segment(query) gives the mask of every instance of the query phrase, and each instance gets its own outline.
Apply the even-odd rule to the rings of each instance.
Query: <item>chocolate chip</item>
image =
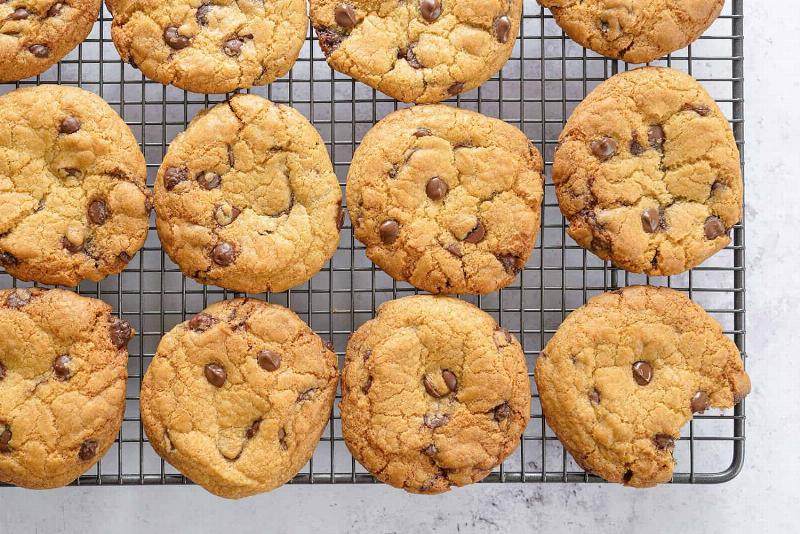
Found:
[[[381,240],[384,244],[390,245],[394,243],[397,239],[399,235],[399,229],[400,231],[399,223],[395,220],[390,219],[383,222],[379,227],[379,232]]]
[[[456,392],[458,386],[458,382],[456,376],[452,371],[446,369],[442,371],[442,377],[448,389],[452,392]]]
[[[653,437],[653,442],[656,448],[660,450],[673,450],[675,445],[674,437],[666,434],[658,434]]]
[[[12,254],[8,252],[4,251],[0,251],[0,265],[7,267],[11,267],[19,265],[19,260]]]
[[[493,28],[495,36],[499,43],[504,44],[508,42],[510,32],[511,28],[511,22],[507,16],[502,16],[494,20]]]
[[[682,108],[683,111],[692,111],[703,117],[707,116],[711,113],[711,109],[707,106],[703,105],[696,106],[686,103]]]
[[[428,22],[435,22],[441,15],[442,11],[441,0],[420,0],[419,9],[422,18]]]
[[[691,400],[691,409],[693,413],[704,413],[711,405],[710,399],[706,393],[702,391],[697,391],[694,395]]]
[[[286,436],[286,432],[284,428],[282,428],[278,430],[278,434],[277,435],[280,446],[283,450],[287,450],[288,448],[287,444],[285,440]]]
[[[342,231],[341,230],[344,224],[345,215],[344,210],[341,205],[340,205],[338,209],[336,221],[336,226],[338,231]]]
[[[494,341],[497,348],[501,349],[513,343],[513,337],[509,331],[505,328],[497,326],[493,334]]]
[[[429,179],[426,185],[426,193],[429,198],[434,201],[440,201],[448,193],[449,187],[447,183],[440,178],[435,176]]]
[[[204,313],[200,313],[191,318],[188,322],[188,328],[193,331],[200,332],[204,332],[213,326],[216,321],[212,316]]]
[[[601,399],[600,395],[597,389],[592,389],[589,393],[589,398],[592,404],[599,404]]]
[[[632,155],[637,156],[643,154],[645,150],[639,142],[637,137],[636,132],[633,132],[633,136],[629,146],[629,150]]]
[[[0,434],[0,453],[7,453],[11,452],[11,448],[9,444],[12,438],[12,433],[10,427],[1,423],[0,424],[0,428],[4,427],[3,431]]]
[[[480,242],[484,239],[485,235],[485,228],[481,221],[478,221],[476,226],[465,236],[463,240],[469,243],[476,244]]]
[[[438,451],[437,447],[433,444],[431,444],[423,449],[422,448],[423,455],[424,454],[430,457],[434,456]]]
[[[29,52],[33,55],[38,58],[46,58],[50,56],[50,49],[48,46],[41,44],[35,44],[28,47]]]
[[[88,461],[95,457],[97,452],[98,443],[94,440],[87,440],[82,443],[78,455],[80,460],[84,461]]]
[[[209,4],[204,4],[199,6],[196,12],[195,17],[198,23],[202,26],[206,26],[208,23],[207,17],[210,12],[213,6]]]
[[[217,206],[214,213],[215,221],[221,226],[227,226],[236,220],[241,213],[241,210],[226,203]]]
[[[170,191],[180,183],[188,179],[188,169],[185,167],[169,167],[164,174],[164,184],[166,189]]]
[[[300,393],[297,398],[296,402],[301,402],[309,400],[312,398],[316,390],[316,388],[311,388],[307,390]]]
[[[200,186],[207,190],[211,190],[219,187],[221,183],[221,177],[219,174],[209,171],[205,171],[207,172],[202,172],[197,175],[196,179]]]
[[[270,372],[275,371],[280,367],[281,361],[281,355],[276,352],[269,350],[263,350],[258,353],[257,358],[258,365],[263,369]]]
[[[711,186],[710,190],[711,194],[712,195],[713,195],[719,191],[727,188],[726,184],[720,181],[715,181]]]
[[[116,348],[120,349],[126,346],[134,334],[134,332],[131,326],[128,322],[117,317],[112,317],[110,323],[109,330],[112,343]]]
[[[88,218],[94,225],[101,225],[105,223],[108,217],[108,212],[106,202],[101,199],[96,199],[89,204],[87,212]]]
[[[464,90],[465,84],[464,82],[457,82],[449,86],[447,90],[449,95],[454,96],[459,94]]]
[[[432,379],[427,375],[425,375],[422,381],[425,389],[429,395],[437,399],[442,397],[446,395],[446,394],[441,393],[437,390],[435,385]]]
[[[7,20],[13,20],[11,21],[22,20],[27,19],[31,14],[31,12],[21,6],[11,13],[7,18]]]
[[[370,374],[367,379],[366,383],[363,385],[361,389],[363,393],[363,394],[367,395],[370,390],[373,382],[373,378]]]
[[[424,67],[420,62],[417,57],[414,50],[415,50],[416,43],[411,43],[407,48],[398,50],[398,59],[406,59],[410,66],[415,69],[420,69]]]
[[[168,26],[163,33],[163,37],[168,46],[176,50],[184,49],[190,45],[190,40],[188,37],[180,35],[178,32],[178,27],[174,26]]]
[[[318,41],[323,54],[327,57],[338,49],[345,37],[340,33],[330,28],[316,28],[318,37]]]
[[[211,257],[214,262],[215,263],[220,266],[226,266],[230,265],[235,261],[236,255],[234,247],[230,244],[226,242],[221,242],[214,247],[211,252]]]
[[[433,135],[432,131],[430,129],[426,128],[418,128],[412,135],[417,138],[419,138]]]
[[[629,482],[632,478],[634,474],[632,470],[628,469],[623,475],[622,480],[625,483]]]
[[[495,255],[499,262],[503,265],[504,270],[510,275],[515,275],[519,273],[522,269],[522,267],[518,265],[521,259],[512,255]]]
[[[231,168],[235,167],[235,156],[234,149],[232,145],[228,145],[227,150],[228,163]]]
[[[447,415],[439,414],[426,414],[423,418],[424,425],[431,429],[434,429],[445,425],[449,422],[449,418]]]
[[[70,367],[71,359],[68,355],[64,354],[59,356],[54,360],[53,365],[54,374],[58,380],[65,381],[71,377],[71,372]]]
[[[47,17],[55,17],[61,14],[65,5],[63,2],[57,2],[48,9],[47,13]]]
[[[2,381],[5,377],[6,376],[7,370],[3,363],[1,361],[0,363],[0,381]]]
[[[223,51],[227,56],[231,57],[235,57],[239,56],[244,43],[243,39],[236,37],[237,38],[232,38],[226,41],[223,46]]]
[[[706,239],[713,240],[717,238],[726,234],[726,229],[723,223],[719,218],[715,216],[711,216],[705,221],[704,226],[704,232]]]
[[[632,369],[633,377],[636,382],[641,386],[647,385],[651,382],[653,373],[651,365],[647,362],[643,361],[638,361],[633,364]]]
[[[334,8],[334,17],[337,24],[346,29],[351,29],[355,27],[357,23],[357,17],[354,8],[350,4],[340,3]]]
[[[460,259],[461,258],[463,257],[463,253],[457,243],[451,243],[445,247],[446,250],[454,256]]]
[[[67,134],[67,135],[75,133],[80,130],[81,126],[80,120],[73,116],[69,116],[63,119],[59,127],[59,132],[62,134]]]
[[[251,423],[251,424],[247,429],[244,436],[248,439],[252,439],[258,432],[261,424],[261,420],[260,419]]]
[[[650,146],[659,151],[663,151],[663,147],[665,140],[665,133],[663,129],[660,125],[654,125],[649,128],[648,133],[648,141]]]
[[[606,161],[615,155],[617,150],[617,143],[613,138],[607,137],[593,140],[590,146],[593,153],[596,157],[602,161]]]
[[[643,230],[647,233],[655,233],[659,227],[661,222],[660,210],[654,207],[651,207],[644,210],[641,215],[641,221]]]
[[[17,289],[8,295],[6,302],[6,306],[13,308],[19,308],[24,306],[30,302],[31,298],[30,292],[26,289]]]
[[[204,372],[205,377],[210,384],[218,388],[222,387],[225,383],[227,378],[227,374],[224,368],[220,365],[216,363],[210,363],[205,365]]]
[[[499,405],[493,409],[493,416],[495,421],[500,422],[508,418],[511,412],[510,407],[507,402],[503,402],[503,403]]]

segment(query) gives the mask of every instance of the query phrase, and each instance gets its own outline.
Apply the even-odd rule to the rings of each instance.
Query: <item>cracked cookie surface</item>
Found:
[[[687,46],[696,40],[718,17],[724,5],[724,0],[693,0],[689,1],[669,0],[538,0],[539,4],[550,9],[557,23],[569,37],[581,45],[607,57],[624,60],[629,63],[647,63]]]
[[[568,233],[577,243],[627,271],[657,276],[678,274],[699,265],[731,242],[730,230],[740,220],[743,188],[739,154],[730,125],[714,101],[700,84],[689,75],[671,69],[647,67],[616,75],[593,90],[571,115],[561,135],[554,158],[553,177],[561,211],[569,222]]]
[[[38,87],[19,89],[0,97],[0,121],[4,126],[0,131],[0,263],[13,277],[49,284],[76,285],[83,279],[97,281],[121,271],[143,245],[148,232],[151,195],[146,185],[146,164],[137,142],[130,129],[103,99],[92,93],[74,87],[43,85]]]
[[[86,38],[98,17],[102,0],[2,0],[0,4],[0,81],[16,81],[41,74],[64,57]]]
[[[228,101],[203,112],[192,120],[188,128],[171,143],[158,174],[155,187],[156,224],[163,248],[186,275],[204,283],[248,293],[283,291],[307,281],[332,257],[338,245],[342,222],[341,191],[323,140],[311,124],[296,109],[276,104],[256,95],[236,95]]]
[[[165,0],[105,0],[113,15],[112,38],[122,59],[140,69],[146,77],[164,84],[171,84],[188,91],[203,93],[221,93],[267,84],[286,74],[297,59],[307,33],[306,5],[304,0]]]
[[[736,345],[724,335],[718,322],[684,295],[672,289],[647,286],[632,286],[595,297],[567,317],[536,362],[535,377],[544,416],[548,424],[579,465],[609,481],[637,487],[648,487],[671,479],[674,466],[673,450],[681,428],[693,415],[711,408],[730,408],[750,392],[750,383]]]
[[[104,302],[59,289],[0,289],[0,394],[0,481],[27,488],[40,489],[60,487],[70,483],[96,463],[112,445],[121,427],[125,404],[127,369],[127,343],[135,333],[128,323],[112,315],[110,306]]]
[[[271,490],[290,480],[310,458],[330,415],[336,391],[338,377],[336,356],[316,334],[293,312],[281,306],[250,299],[235,299],[216,303],[165,334],[142,382],[141,411],[143,425],[151,444],[158,454],[192,480],[214,494],[229,498],[239,498]]]
[[[366,255],[392,277],[433,293],[488,293],[508,285],[523,268],[533,249],[539,229],[540,207],[543,196],[542,160],[538,152],[521,131],[502,121],[473,112],[443,105],[427,105],[397,111],[384,118],[369,131],[354,154],[347,181],[347,202],[356,238],[366,245]]]
[[[382,303],[375,318],[360,326],[348,343],[342,378],[342,400],[340,404],[343,437],[354,458],[380,480],[413,493],[439,493],[483,479],[518,446],[530,415],[530,384],[522,348],[512,334],[498,326],[490,316],[471,304],[450,297],[413,296]]]
[[[522,0],[412,0],[400,2],[391,0],[310,0],[311,20],[319,39],[320,46],[330,66],[400,101],[422,103],[438,102],[476,88],[501,69],[511,54],[519,31],[522,7]]]

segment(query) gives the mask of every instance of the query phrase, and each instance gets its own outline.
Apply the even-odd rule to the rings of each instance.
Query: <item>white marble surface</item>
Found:
[[[234,503],[214,498],[197,488],[71,488],[41,493],[10,489],[0,490],[0,533],[47,532],[305,532],[314,531],[337,532],[484,532],[575,531],[586,528],[596,533],[625,531],[664,532],[794,532],[800,511],[800,403],[796,400],[800,384],[800,366],[795,352],[800,345],[798,310],[800,286],[797,220],[800,191],[797,172],[800,167],[800,105],[800,22],[796,0],[746,1],[746,127],[748,291],[747,306],[748,366],[756,390],[748,399],[746,463],[743,472],[731,483],[719,486],[667,486],[641,491],[606,485],[478,485],[438,497],[411,496],[384,486],[375,487],[287,486],[269,494]]]

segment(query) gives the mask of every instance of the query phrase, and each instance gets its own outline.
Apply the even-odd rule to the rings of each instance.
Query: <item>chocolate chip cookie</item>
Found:
[[[196,117],[185,131],[172,142],[159,171],[155,187],[155,203],[158,232],[164,249],[186,275],[206,284],[211,284],[241,292],[283,291],[306,281],[319,271],[335,252],[343,219],[340,188],[324,143],[317,131],[297,110],[254,95],[236,95],[230,101],[220,104]]]
[[[616,75],[599,86],[576,108],[562,132],[554,158],[553,179],[562,213],[569,221],[569,234],[577,243],[627,271],[658,276],[673,275],[697,266],[730,243],[730,230],[740,220],[743,189],[739,154],[730,125],[714,101],[698,82],[688,75],[671,69],[648,67]]]
[[[539,229],[540,205],[543,197],[542,160],[538,152],[521,131],[501,121],[473,112],[441,105],[415,107],[394,112],[371,129],[355,152],[348,176],[347,201],[356,237],[366,245],[366,255],[392,277],[433,293],[488,293],[508,285],[523,268],[533,249]]]
[[[408,297],[384,303],[378,310],[377,316],[360,327],[348,343],[342,381],[341,421],[343,437],[354,458],[380,480],[413,493],[439,493],[483,479],[517,447],[530,413],[530,385],[523,351],[518,341],[487,314],[471,304],[452,298],[425,295]]]
[[[74,87],[44,85],[36,87],[19,89],[0,97],[0,216],[0,266],[16,278],[44,283],[74,286],[84,279],[98,281],[109,275],[120,272],[143,245],[149,228],[150,192],[146,185],[146,169],[145,160],[130,129],[103,99],[92,93]]]
[[[96,463],[112,445],[121,426],[125,405],[127,370],[127,343],[135,333],[128,323],[112,315],[110,306],[99,300],[83,297],[66,290],[30,288],[0,290],[0,435],[0,481],[22,487],[40,489],[60,487],[70,483]]]
[[[670,480],[674,467],[673,450],[681,428],[695,414],[711,408],[730,408],[750,392],[750,380],[743,367],[739,351],[734,343],[724,335],[719,324],[700,307],[675,290],[648,286],[634,286],[597,296],[567,317],[536,362],[535,376],[543,412],[547,422],[579,465],[609,481],[637,487],[646,487]]]
[[[0,5],[0,81],[4,82],[20,80],[41,74],[64,57],[87,37],[99,15],[102,0],[1,0]]]
[[[624,60],[629,63],[646,63],[685,47],[694,42],[717,19],[724,5],[724,0],[696,0],[689,2],[677,0],[586,0],[582,1],[568,0],[538,0],[539,4],[550,9],[558,25],[577,43],[607,57]]]
[[[520,25],[522,0],[413,0],[397,2],[379,2],[375,0],[310,0],[311,18],[320,46],[330,66],[400,101],[422,103],[438,102],[476,88],[501,69],[511,55]]]
[[[271,490],[290,480],[310,458],[330,415],[336,391],[338,377],[336,356],[316,334],[293,312],[281,306],[250,299],[236,299],[216,303],[170,331],[163,337],[142,382],[141,417],[149,441],[158,454],[195,482],[214,494],[229,498],[239,498]]]
[[[197,0],[105,0],[113,16],[111,35],[122,60],[140,69],[146,77],[164,84],[171,84],[188,91],[203,93],[221,93],[267,84],[287,74],[297,58],[307,33],[306,5],[304,0]]]

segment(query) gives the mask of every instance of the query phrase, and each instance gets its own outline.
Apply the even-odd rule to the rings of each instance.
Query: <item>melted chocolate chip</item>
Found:
[[[641,221],[643,230],[647,233],[655,233],[658,229],[661,223],[661,217],[660,212],[656,207],[651,207],[644,210],[641,215]]]
[[[493,416],[495,421],[500,422],[508,418],[511,412],[510,407],[507,402],[503,402],[503,403],[499,405],[493,409]]]
[[[206,26],[208,23],[208,19],[207,17],[210,12],[213,6],[209,4],[204,4],[199,6],[195,15],[197,22],[202,26]]]
[[[599,404],[601,399],[600,395],[597,389],[592,389],[589,393],[589,398],[592,404]]]
[[[71,376],[70,363],[71,365],[71,359],[68,355],[64,354],[59,356],[54,360],[53,365],[54,374],[57,379],[63,381],[68,380]]]
[[[227,40],[223,45],[223,51],[227,56],[232,57],[236,57],[240,55],[242,48],[244,44],[244,40],[238,37]]]
[[[228,163],[231,168],[235,167],[235,157],[234,148],[232,145],[228,145],[227,150]]]
[[[442,10],[441,0],[420,0],[419,7],[420,14],[425,21],[430,22],[434,22],[441,16]]]
[[[458,382],[456,376],[452,371],[446,369],[442,371],[442,377],[446,385],[450,392],[456,392],[458,386]]]
[[[6,306],[13,308],[20,308],[24,306],[30,302],[31,298],[30,292],[26,289],[17,289],[8,295],[6,302]]]
[[[463,253],[457,243],[452,243],[448,245],[445,248],[448,252],[459,259],[463,257]]]
[[[178,27],[174,26],[168,26],[163,33],[163,38],[167,45],[176,50],[184,49],[190,45],[190,40],[188,37],[180,35],[178,32]]]
[[[426,128],[418,128],[412,135],[417,138],[419,138],[433,135],[432,131],[430,129]]]
[[[109,332],[112,344],[119,349],[124,348],[133,336],[134,332],[131,326],[128,322],[117,317],[112,317],[110,321]]]
[[[687,111],[692,111],[703,117],[707,116],[711,113],[711,109],[707,106],[703,105],[696,105],[698,106],[686,103],[682,108],[682,110]]]
[[[221,178],[219,174],[209,171],[205,171],[207,172],[202,172],[197,175],[196,180],[200,186],[207,190],[211,190],[215,189],[219,187],[221,183]]]
[[[170,191],[180,183],[188,179],[188,169],[185,167],[169,167],[164,174],[164,185],[167,190]]]
[[[2,381],[5,377],[7,373],[7,369],[6,368],[2,362],[0,362],[0,381]]]
[[[236,252],[233,246],[226,242],[221,242],[214,247],[211,252],[211,257],[214,262],[215,263],[220,266],[229,266],[236,260]]]
[[[252,422],[250,426],[246,429],[245,434],[246,439],[252,439],[258,433],[261,423],[260,419]]]
[[[658,434],[653,437],[653,442],[656,448],[660,450],[673,450],[675,445],[674,437],[666,434]]]
[[[241,210],[226,203],[216,207],[214,214],[215,221],[221,226],[226,226],[233,223],[241,213]]]
[[[205,365],[204,370],[204,375],[208,382],[215,387],[220,388],[225,384],[227,378],[227,374],[224,368],[220,365],[216,363],[210,363]]]
[[[367,395],[370,390],[373,382],[373,378],[370,374],[367,379],[366,383],[363,385],[361,389],[363,393],[363,394]]]
[[[316,29],[320,48],[325,56],[327,57],[338,49],[345,37],[345,36],[333,29],[321,27]]]
[[[188,322],[188,328],[193,331],[198,332],[204,332],[213,326],[216,321],[212,316],[204,313],[200,313],[191,318]]]
[[[704,232],[706,239],[713,240],[726,234],[726,229],[723,223],[719,218],[715,216],[711,216],[705,221],[704,226]]]
[[[422,380],[425,389],[428,394],[433,397],[438,399],[446,395],[446,393],[441,393],[437,390],[435,385],[432,379],[427,375],[425,375]]]
[[[355,27],[357,23],[357,19],[355,11],[352,5],[344,3],[339,3],[334,10],[334,18],[337,24],[342,27],[349,30]]]
[[[613,138],[607,137],[603,137],[603,138],[592,141],[591,146],[592,153],[599,159],[602,161],[606,161],[615,155],[617,151],[617,143]]]
[[[4,251],[0,251],[0,265],[7,267],[11,267],[19,265],[19,260],[12,254],[8,252]]]
[[[476,244],[480,242],[484,239],[485,235],[485,228],[481,221],[478,221],[476,226],[464,237],[464,241],[469,243]]]
[[[108,217],[108,211],[106,202],[101,199],[96,199],[89,204],[87,214],[89,221],[96,225],[101,225],[105,223]]]
[[[27,19],[32,13],[23,7],[19,7],[8,16],[7,19],[8,20],[14,21]]]
[[[632,470],[628,469],[623,475],[622,480],[625,483],[629,482],[633,477],[633,473],[634,474]]]
[[[301,402],[309,400],[312,398],[316,390],[316,388],[311,388],[307,390],[302,392],[298,395],[296,403],[297,402]]]
[[[437,447],[433,444],[431,444],[423,449],[422,448],[423,455],[424,454],[430,457],[434,456],[438,451]]]
[[[508,42],[509,37],[511,28],[511,24],[510,19],[506,16],[502,16],[494,20],[493,26],[494,34],[496,38],[499,43],[504,44]]]
[[[59,132],[62,134],[73,134],[80,130],[81,126],[80,120],[73,116],[69,116],[63,119],[59,127]]]
[[[638,156],[644,153],[645,151],[641,144],[639,143],[638,138],[635,131],[632,138],[630,143],[629,148],[630,153],[634,156]]]
[[[423,66],[418,59],[415,52],[416,43],[412,43],[405,49],[398,49],[398,59],[406,59],[410,66],[415,69],[419,69],[423,68]]]
[[[28,47],[28,51],[33,55],[38,58],[46,58],[50,56],[50,49],[48,46],[41,44],[35,44]]]
[[[7,453],[11,452],[10,442],[12,438],[12,432],[10,428],[7,424],[0,423],[0,428],[3,428],[2,432],[0,432],[0,453]]]
[[[449,190],[448,184],[440,178],[435,176],[429,179],[426,185],[426,193],[429,198],[434,201],[438,201],[445,197]]]
[[[520,258],[512,255],[496,255],[496,257],[500,262],[507,274],[511,275],[515,275],[519,273],[523,268],[519,266]]]
[[[336,226],[338,231],[342,231],[341,230],[344,224],[345,215],[344,210],[341,206],[339,206],[337,214],[336,222]]]
[[[463,82],[457,82],[448,87],[447,91],[449,95],[454,96],[459,94],[463,91],[465,87],[465,83]]]
[[[449,421],[449,416],[442,414],[426,414],[423,418],[424,425],[431,429],[434,429],[446,425]]]
[[[651,382],[653,374],[652,367],[648,362],[642,361],[638,361],[633,364],[632,369],[633,379],[641,386],[646,386]]]
[[[399,235],[399,229],[400,231],[399,223],[395,220],[390,219],[383,222],[379,227],[379,234],[382,242],[388,245],[393,244],[397,239]]]
[[[691,400],[691,409],[693,413],[704,413],[711,406],[710,399],[706,393],[702,391],[697,391],[694,395]]]
[[[280,446],[282,450],[287,450],[288,446],[285,440],[286,436],[286,432],[284,428],[282,428],[278,430],[278,434],[277,435]]]
[[[281,364],[282,359],[279,353],[269,350],[263,350],[258,353],[257,358],[258,365],[264,370],[272,372],[278,370]]]
[[[97,452],[98,443],[93,440],[87,440],[82,443],[78,455],[80,460],[84,461],[88,461],[95,457]]]
[[[648,133],[648,141],[651,147],[659,151],[663,151],[663,146],[666,140],[665,135],[663,128],[659,125],[654,125],[649,128]]]
[[[48,17],[52,18],[57,16],[61,14],[65,5],[63,2],[57,2],[51,6],[46,13]]]

